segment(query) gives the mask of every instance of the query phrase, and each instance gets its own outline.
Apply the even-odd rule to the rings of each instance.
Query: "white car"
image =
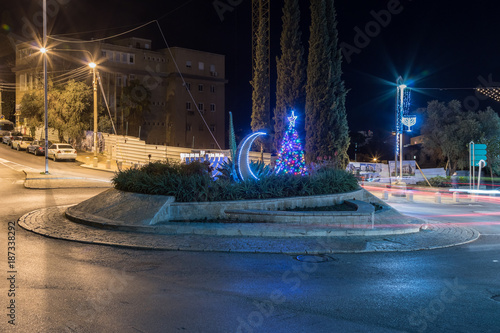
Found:
[[[10,131],[12,132],[7,132],[2,138],[2,142],[10,147],[12,139],[18,136],[22,136],[22,133],[15,131]]]
[[[57,144],[52,144],[48,149],[48,158],[52,158],[54,161],[63,160],[70,160],[75,161],[77,156],[77,152],[71,145],[64,143],[55,143]]]
[[[21,136],[17,137],[13,137],[13,138],[11,142],[11,148],[13,149],[17,149],[18,151],[23,150],[24,150],[33,142],[33,138],[32,137],[24,136]]]

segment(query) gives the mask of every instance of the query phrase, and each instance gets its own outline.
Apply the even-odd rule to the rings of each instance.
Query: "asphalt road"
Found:
[[[79,202],[98,193],[104,189],[88,189],[28,190],[23,187],[23,174],[0,163],[0,193],[1,198],[0,222],[0,309],[0,331],[33,332],[442,332],[500,332],[500,230],[497,204],[479,203],[475,206],[465,205],[439,206],[428,203],[392,203],[403,211],[445,222],[472,223],[485,233],[478,241],[462,246],[430,251],[387,253],[331,255],[328,261],[317,263],[314,257],[305,257],[309,262],[298,261],[295,257],[283,255],[143,251],[77,243],[46,238],[15,227],[15,273],[8,273],[8,227],[21,215],[38,208]],[[0,159],[10,159],[19,164],[27,163],[18,155],[7,155],[0,149]],[[61,172],[78,172],[78,167],[70,163],[60,163]],[[15,300],[15,328],[9,321],[11,299]],[[11,282],[8,278],[15,274],[15,296],[8,296]]]
[[[45,157],[26,153],[26,151],[20,151],[14,150],[4,144],[0,143],[0,164],[5,164],[18,170],[24,169],[28,171],[45,172]],[[109,180],[114,174],[107,172],[101,172],[80,167],[81,162],[63,161],[55,162],[49,158],[48,163],[48,170],[50,174],[54,174],[79,177],[89,177],[104,180]]]

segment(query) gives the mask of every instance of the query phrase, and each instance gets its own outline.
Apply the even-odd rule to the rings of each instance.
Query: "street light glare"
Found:
[[[97,65],[93,62],[89,63],[89,65],[91,68],[95,68],[96,66]]]
[[[44,54],[48,51],[47,50],[45,47],[41,47],[43,48],[40,48],[40,52]]]
[[[403,84],[399,85],[400,90],[401,89],[404,89],[408,87],[404,84]]]

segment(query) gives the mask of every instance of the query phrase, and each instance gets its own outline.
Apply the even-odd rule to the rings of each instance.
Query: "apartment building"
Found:
[[[225,133],[225,57],[222,55],[176,47],[168,49],[153,50],[151,40],[133,37],[111,42],[99,42],[91,43],[75,40],[49,47],[48,60],[48,75],[50,83],[59,84],[71,78],[92,84],[92,70],[86,66],[92,61],[97,64],[97,70],[103,86],[99,88],[99,103],[107,101],[110,109],[111,117],[119,134],[137,136],[149,143],[154,144],[201,149],[224,149]],[[19,122],[19,110],[23,95],[31,89],[43,88],[43,77],[42,58],[38,49],[28,42],[17,45],[15,73],[16,77],[16,114]],[[125,97],[137,101],[147,97],[146,89],[151,92],[149,111],[144,113],[141,121],[129,119],[126,109],[121,106],[124,97],[123,90],[137,81],[142,84],[133,89],[131,94]]]

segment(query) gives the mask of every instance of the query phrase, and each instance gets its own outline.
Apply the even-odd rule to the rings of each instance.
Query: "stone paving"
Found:
[[[402,235],[362,237],[358,236],[336,237],[256,237],[181,235],[158,235],[99,229],[71,222],[64,215],[65,209],[69,206],[60,206],[33,211],[21,217],[18,222],[21,227],[39,234],[54,238],[86,243],[107,245],[154,250],[196,251],[237,252],[267,253],[308,254],[381,252],[426,250],[459,245],[474,241],[479,237],[479,233],[471,228],[449,224],[442,224],[429,222],[426,229],[418,233]]]

